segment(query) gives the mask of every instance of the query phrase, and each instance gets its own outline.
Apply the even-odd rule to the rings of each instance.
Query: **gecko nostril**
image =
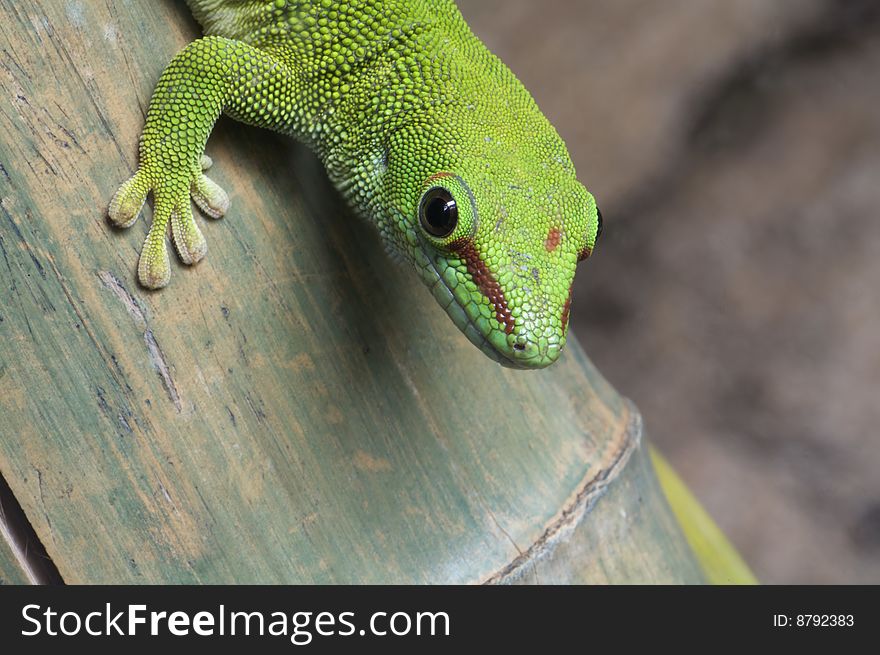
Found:
[[[520,351],[524,351],[526,348],[526,344],[518,343],[517,343],[513,345],[514,350]]]

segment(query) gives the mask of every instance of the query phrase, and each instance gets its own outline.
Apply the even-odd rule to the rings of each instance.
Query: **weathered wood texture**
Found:
[[[692,567],[691,554],[681,540],[678,525],[669,513],[666,498],[657,487],[648,448],[643,446],[634,451],[630,460],[610,485],[606,494],[589,500],[582,509],[586,513],[582,520],[572,522],[569,531],[546,549],[546,555],[538,554],[514,572],[498,578],[499,582],[547,584],[639,584],[667,582],[690,583],[703,582],[703,577]]]
[[[0,468],[66,582],[468,582],[537,579],[541,581],[697,581],[699,571],[662,498],[638,441],[634,414],[572,341],[560,363],[543,372],[511,372],[492,363],[465,340],[412,273],[389,262],[370,228],[354,221],[309,153],[282,138],[223,120],[209,143],[214,178],[231,193],[233,205],[226,219],[203,227],[211,249],[206,260],[192,270],[176,265],[170,288],[149,294],[134,283],[134,265],[148,224],[143,220],[128,232],[111,230],[104,217],[108,199],[135,166],[137,140],[153,86],[167,60],[198,32],[183,3],[0,0],[0,411]]]

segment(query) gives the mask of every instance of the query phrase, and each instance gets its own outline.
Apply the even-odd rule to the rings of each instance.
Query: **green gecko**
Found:
[[[182,262],[193,265],[206,255],[206,241],[194,219],[190,198],[210,217],[220,218],[230,206],[227,194],[203,172],[211,163],[204,153],[208,137],[221,112],[246,123],[286,133],[309,145],[322,160],[330,177],[358,213],[375,224],[388,250],[411,263],[458,328],[491,359],[515,368],[542,368],[558,359],[567,335],[572,282],[577,264],[591,253],[601,230],[601,215],[591,194],[579,183],[564,143],[515,75],[473,35],[452,0],[187,0],[206,36],[188,45],[166,66],[152,98],[140,144],[139,169],[117,192],[110,205],[109,218],[124,228],[134,223],[150,191],[154,200],[153,220],[139,260],[138,277],[143,286],[156,290],[171,280],[166,238],[169,222],[174,245]]]

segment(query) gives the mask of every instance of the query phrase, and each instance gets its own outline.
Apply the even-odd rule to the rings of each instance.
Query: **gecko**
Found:
[[[205,34],[182,49],[164,69],[151,99],[139,146],[139,168],[115,193],[107,212],[112,223],[125,228],[135,223],[149,193],[153,198],[153,220],[138,260],[137,276],[143,287],[156,290],[170,283],[167,232],[183,264],[195,264],[206,255],[207,243],[194,218],[192,202],[211,218],[223,217],[230,205],[227,193],[205,173],[212,161],[204,154],[208,138],[220,115],[289,135],[310,147],[322,161],[331,180],[357,214],[374,224],[387,250],[413,267],[459,330],[488,357],[511,368],[540,369],[557,361],[567,338],[573,280],[578,263],[591,255],[603,225],[594,197],[579,181],[564,142],[515,74],[476,37],[452,0],[186,0]]]

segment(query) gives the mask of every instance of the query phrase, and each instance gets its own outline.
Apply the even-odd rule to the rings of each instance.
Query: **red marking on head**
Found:
[[[504,326],[506,334],[511,334],[515,327],[515,321],[510,312],[502,289],[486,265],[481,259],[475,246],[471,240],[463,239],[449,245],[449,249],[459,255],[464,262],[471,277],[482,293],[488,298],[494,309],[497,321]]]
[[[453,174],[449,172],[439,172],[429,176],[426,181],[426,184],[430,184],[436,181],[444,178],[453,177]]]
[[[592,252],[591,248],[587,246],[582,249],[578,254],[578,262],[582,261],[586,259],[590,256]]]
[[[561,320],[563,332],[566,330],[568,324],[570,312],[570,308],[572,299],[573,282],[569,289],[567,300],[565,301],[561,315]]]
[[[547,252],[552,252],[560,245],[562,238],[562,233],[559,228],[553,227],[549,231],[544,243]]]

